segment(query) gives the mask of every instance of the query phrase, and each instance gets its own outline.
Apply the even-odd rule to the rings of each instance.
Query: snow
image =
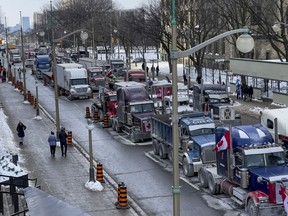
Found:
[[[15,154],[16,152],[14,145],[13,135],[7,123],[7,117],[3,112],[1,108],[0,111],[0,125],[1,129],[0,138],[0,174],[3,175],[11,176],[16,177],[22,176],[27,174],[24,170],[12,163],[12,155]],[[0,177],[0,182],[6,181],[10,178],[4,177]],[[8,153],[11,152],[15,152],[15,153]]]
[[[88,189],[92,191],[102,191],[104,189],[100,182],[98,181],[92,182],[94,181],[87,181],[84,186]]]
[[[37,120],[42,120],[42,117],[40,116],[36,116],[32,119]]]

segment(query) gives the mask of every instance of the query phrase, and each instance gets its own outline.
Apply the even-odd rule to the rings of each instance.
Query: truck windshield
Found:
[[[270,166],[274,166],[281,165],[285,164],[284,155],[284,153],[282,152],[274,152],[272,153],[260,154],[246,155],[245,159],[245,163],[246,167],[251,167],[258,166],[256,167]]]
[[[205,134],[214,134],[215,132],[214,128],[203,128],[194,130],[193,129],[189,131],[190,136],[199,136]]]
[[[150,104],[143,104],[131,105],[130,109],[131,113],[136,113],[149,112],[153,112],[153,108],[154,104],[152,103],[148,103]]]
[[[86,85],[87,83],[86,79],[84,78],[80,79],[72,79],[71,81],[71,85]]]
[[[115,95],[110,95],[109,97],[109,101],[117,101],[117,96]]]
[[[98,76],[103,75],[103,71],[98,71],[96,72],[91,72],[91,77],[95,77]]]

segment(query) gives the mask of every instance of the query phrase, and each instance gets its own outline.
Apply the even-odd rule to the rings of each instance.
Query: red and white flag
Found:
[[[280,188],[279,194],[281,195],[283,201],[285,212],[288,213],[288,198],[286,189],[281,183]]]
[[[221,139],[216,145],[214,149],[217,152],[228,149],[230,149],[231,144],[230,139],[230,131],[227,131]]]

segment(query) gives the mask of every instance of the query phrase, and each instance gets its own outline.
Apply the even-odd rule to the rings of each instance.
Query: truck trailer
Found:
[[[243,206],[250,216],[273,215],[285,215],[283,205],[283,201],[280,192],[281,187],[288,187],[288,168],[285,162],[284,150],[281,145],[275,144],[271,135],[267,129],[260,124],[256,125],[246,125],[230,127],[230,129],[223,127],[216,128],[216,143],[215,152],[217,164],[215,168],[202,167],[199,171],[198,177],[202,187],[208,187],[211,194],[227,193],[238,205]]]
[[[212,166],[216,161],[214,150],[215,142],[215,125],[210,115],[203,112],[196,112],[192,113],[183,114],[179,116],[179,155],[179,163],[182,164],[183,170],[184,175],[188,177],[194,176],[202,166]],[[172,122],[170,114],[163,114],[161,115],[156,115],[152,117],[152,139],[153,151],[155,155],[159,155],[163,159],[167,158],[172,161],[173,144],[172,141]]]
[[[82,65],[74,63],[68,63],[64,64],[57,64],[56,70],[57,80],[57,84],[61,95],[67,95],[68,99],[72,100],[77,98],[79,99],[90,98],[92,92],[88,84],[88,80],[87,71]]]

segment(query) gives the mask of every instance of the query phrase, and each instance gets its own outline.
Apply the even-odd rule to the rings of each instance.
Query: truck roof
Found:
[[[274,141],[271,135],[267,129],[262,125],[260,124],[256,124],[258,125],[248,125],[236,126],[232,127],[232,138],[233,148],[242,147],[253,145],[262,145],[270,143],[273,143]],[[228,128],[220,127],[219,126],[216,130],[216,143],[218,143],[223,136],[228,130]]]
[[[129,87],[123,87],[118,89],[117,92],[117,101],[120,102],[127,104],[125,103],[131,102],[144,101],[149,100],[149,95],[147,91],[144,86],[131,86]]]
[[[67,68],[65,69],[67,73],[70,73],[71,79],[82,78],[87,78],[87,72],[85,68]]]
[[[134,81],[122,81],[120,82],[115,82],[115,84],[114,84],[116,88],[123,87],[128,87],[137,86],[141,86],[145,87],[146,85],[142,83]]]
[[[57,64],[57,66],[62,67],[67,69],[68,68],[84,68],[83,65],[75,63],[64,63],[62,64]]]

